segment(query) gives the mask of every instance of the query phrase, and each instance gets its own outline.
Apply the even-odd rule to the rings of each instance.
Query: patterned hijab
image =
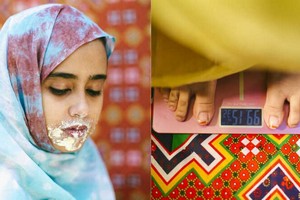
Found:
[[[82,45],[98,38],[105,38],[107,58],[109,57],[114,47],[114,38],[106,33],[83,14],[74,8],[66,5],[54,4],[47,4],[24,11],[9,18],[0,32],[0,91],[1,95],[0,106],[0,199],[108,199],[114,199],[114,195],[105,166],[90,138],[79,152],[66,154],[61,153],[54,149],[48,138],[42,104],[41,83],[57,66],[78,48]]]

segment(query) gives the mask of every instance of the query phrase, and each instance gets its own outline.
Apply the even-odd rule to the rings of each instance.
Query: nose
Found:
[[[89,106],[87,100],[84,96],[81,96],[76,98],[75,97],[74,101],[69,108],[69,113],[71,117],[75,117],[84,118],[88,115],[89,110]]]

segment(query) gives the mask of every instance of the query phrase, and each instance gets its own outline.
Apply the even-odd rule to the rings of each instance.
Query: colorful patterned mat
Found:
[[[151,138],[152,143],[151,146],[152,151],[151,160],[151,175],[152,179],[151,188],[151,200],[165,200],[169,199],[176,200],[225,199],[253,199],[257,200],[268,199],[272,200],[291,199],[300,199],[300,135],[265,135],[251,134],[247,135],[243,134],[228,135],[224,134],[158,134],[153,132]]]

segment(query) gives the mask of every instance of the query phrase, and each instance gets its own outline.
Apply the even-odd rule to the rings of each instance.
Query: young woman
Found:
[[[114,199],[114,193],[105,167],[94,144],[88,136],[93,133],[101,111],[103,98],[102,92],[107,70],[107,61],[113,49],[114,43],[114,38],[105,32],[78,10],[67,5],[49,4],[29,9],[13,16],[7,20],[0,33],[0,90],[1,94],[0,105],[0,135],[1,139],[0,152],[0,199]]]

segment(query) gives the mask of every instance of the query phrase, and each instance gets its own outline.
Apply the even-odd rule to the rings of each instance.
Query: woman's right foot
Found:
[[[200,125],[207,125],[211,120],[214,114],[214,100],[217,80],[206,82],[201,82],[187,85],[180,87],[169,89],[160,89],[164,99],[167,103],[169,109],[175,113],[175,117],[177,121],[185,121],[187,116],[191,97],[195,95],[195,99],[193,107],[193,115],[196,119]]]

